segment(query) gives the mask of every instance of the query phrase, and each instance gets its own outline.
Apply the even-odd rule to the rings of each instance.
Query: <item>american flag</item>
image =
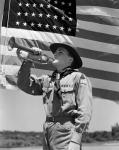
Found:
[[[119,11],[119,0],[60,0],[6,0],[5,3],[4,12],[1,30],[1,48],[0,52],[2,56],[1,59],[1,68],[2,76],[7,75],[14,75],[19,69],[21,63],[16,56],[16,51],[8,51],[8,42],[11,37],[15,37],[16,41],[21,44],[28,47],[36,46],[42,49],[47,54],[50,56],[53,56],[48,47],[50,43],[59,42],[70,42],[74,44],[79,49],[83,62],[83,66],[80,71],[83,72],[90,78],[93,88],[93,95],[101,98],[108,99],[115,101],[119,100],[119,48],[119,21],[118,17]],[[34,71],[37,75],[41,73],[48,73],[53,70],[51,65],[42,65],[36,65]],[[1,79],[2,86],[3,84],[5,88],[11,87],[8,83]]]

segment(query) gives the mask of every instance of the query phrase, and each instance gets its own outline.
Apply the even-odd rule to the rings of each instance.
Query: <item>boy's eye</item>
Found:
[[[59,54],[60,54],[64,53],[60,51]]]
[[[60,54],[64,54],[62,53],[64,52],[60,51],[54,54],[55,56]]]

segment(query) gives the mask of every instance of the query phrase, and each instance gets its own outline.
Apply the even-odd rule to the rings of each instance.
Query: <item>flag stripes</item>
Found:
[[[99,17],[100,18],[101,17],[107,20],[108,19],[109,19],[113,18],[117,20],[119,16],[119,9],[109,8],[105,7],[101,7],[97,6],[99,7],[95,6],[79,6],[81,5],[77,6],[77,15],[81,14],[82,15],[91,15],[98,18]]]
[[[88,30],[80,29],[80,32],[76,35],[82,38],[89,39],[95,41],[97,41],[107,43],[115,44],[119,44],[119,38],[118,40],[119,36],[116,36],[102,33],[90,31]]]
[[[102,24],[103,25],[110,25],[108,26],[112,25],[114,25],[109,28],[113,27],[112,28],[112,31],[114,27],[117,26],[118,28],[119,22],[119,18],[118,20],[119,16],[117,16],[118,18],[110,16],[106,16],[96,15],[92,15],[84,14],[86,15],[82,14],[77,14],[77,17],[81,23],[81,19],[83,21],[87,21],[89,23],[93,23],[91,24],[96,23],[97,23],[97,25],[102,27],[104,27],[100,25]],[[96,30],[96,28],[93,29]]]
[[[96,6],[105,7],[119,9],[119,1],[117,0],[78,0],[77,3],[77,5],[84,6]]]
[[[93,94],[94,92],[97,97],[102,97],[100,98],[111,100],[118,101],[119,97],[119,92],[115,92],[114,90],[108,90],[96,88],[93,88]]]
[[[116,26],[104,25],[103,23],[103,25],[93,22],[95,23],[84,21],[82,21],[78,20],[78,24],[80,29],[84,29],[85,31],[85,29],[90,31],[97,32],[98,34],[98,32],[106,34],[109,36],[109,35],[113,35],[118,36],[119,35],[119,31],[118,26]]]

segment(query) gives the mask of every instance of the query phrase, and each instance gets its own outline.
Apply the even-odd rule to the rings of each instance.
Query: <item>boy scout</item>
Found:
[[[32,63],[30,60],[23,62],[18,74],[18,79],[17,83],[19,88],[25,92],[32,95],[43,95],[43,100],[46,111],[46,121],[44,124],[44,131],[43,150],[80,150],[81,139],[83,131],[87,128],[91,118],[92,106],[92,92],[91,85],[89,80],[83,73],[79,72],[79,69],[82,65],[82,61],[80,57],[77,49],[73,47],[74,46],[69,44],[63,43],[55,43],[50,45],[50,48],[55,58],[52,64],[56,69],[51,76],[47,75],[44,75],[38,78],[32,76],[30,70]],[[31,58],[36,57],[30,54],[26,58]]]

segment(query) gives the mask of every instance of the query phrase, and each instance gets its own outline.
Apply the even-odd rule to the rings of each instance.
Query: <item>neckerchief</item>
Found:
[[[54,82],[55,80],[54,89],[55,93],[56,93],[60,96],[61,96],[60,85],[60,80],[69,74],[71,74],[73,72],[79,71],[68,67],[66,68],[65,69],[63,72],[59,73],[57,70],[53,72],[52,76],[51,77]]]

